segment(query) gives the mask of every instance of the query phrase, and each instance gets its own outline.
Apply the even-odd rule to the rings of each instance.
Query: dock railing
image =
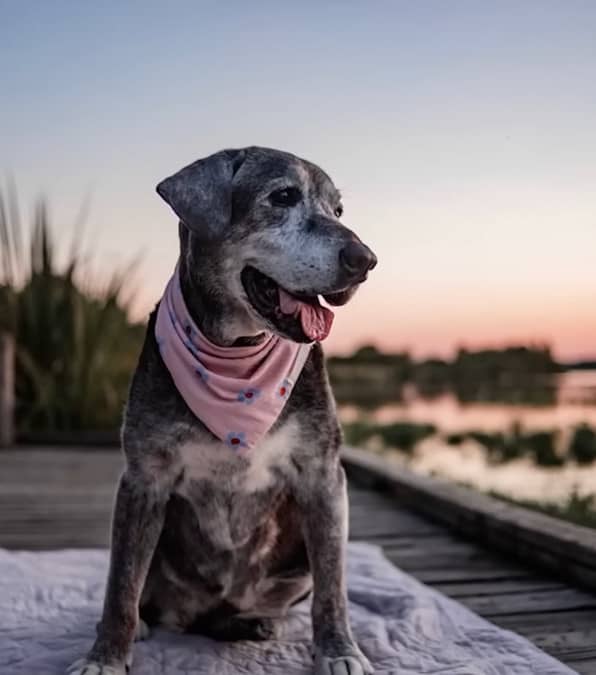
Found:
[[[13,337],[9,334],[5,332],[0,332],[0,448],[11,446],[14,442],[14,436],[15,432],[14,423],[15,391],[15,342]]]

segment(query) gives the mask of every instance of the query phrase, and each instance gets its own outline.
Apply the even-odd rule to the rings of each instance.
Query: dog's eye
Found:
[[[275,191],[270,194],[269,199],[272,205],[283,207],[291,207],[296,205],[301,200],[302,196],[300,190],[294,187],[287,187],[289,188],[280,189]]]
[[[342,205],[338,205],[334,211],[334,215],[338,218],[341,218],[342,214],[343,216],[344,209]]]

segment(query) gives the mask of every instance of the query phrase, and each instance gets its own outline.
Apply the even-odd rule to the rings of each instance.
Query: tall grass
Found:
[[[135,265],[129,265],[126,271],[114,271],[107,283],[100,283],[89,273],[89,261],[82,256],[80,229],[74,228],[68,258],[62,265],[58,264],[56,231],[50,224],[46,202],[42,199],[35,208],[30,229],[24,227],[20,218],[15,189],[10,186],[5,193],[0,193],[0,328],[14,334],[17,346],[16,381],[17,407],[17,430],[22,431],[62,431],[114,429],[118,427],[129,378],[135,364],[145,326],[131,322],[129,315],[131,296],[126,297]]]

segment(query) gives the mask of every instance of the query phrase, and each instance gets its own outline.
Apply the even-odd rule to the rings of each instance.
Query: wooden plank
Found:
[[[487,617],[538,612],[552,612],[575,609],[596,609],[596,597],[576,589],[566,587],[562,589],[521,593],[513,593],[491,596],[484,595],[459,598],[460,602],[475,612]]]
[[[398,567],[416,576],[419,571],[426,571],[430,570],[439,571],[455,567],[459,568],[468,567],[473,568],[478,565],[484,568],[492,562],[490,555],[480,551],[472,555],[459,553],[443,554],[440,558],[431,556],[426,553],[415,552],[405,553],[398,555],[394,553],[387,556],[390,561]]]
[[[79,530],[70,533],[60,532],[33,532],[27,536],[7,535],[2,537],[2,547],[7,549],[39,551],[75,548],[105,548],[109,546],[109,531],[87,528],[84,533]]]
[[[354,538],[363,539],[384,537],[388,540],[395,539],[397,546],[400,538],[404,537],[417,538],[423,538],[431,536],[439,536],[446,531],[430,523],[425,524],[410,521],[405,518],[396,518],[389,520],[384,520],[376,521],[373,514],[368,520],[350,520],[349,525],[350,535]]]
[[[463,540],[457,539],[447,534],[422,537],[409,537],[405,536],[395,539],[393,543],[388,543],[383,547],[387,555],[398,557],[411,554],[411,553],[433,555],[440,558],[443,554],[461,554],[465,556],[474,555],[480,552],[478,547],[471,543]]]
[[[520,567],[509,567],[503,566],[492,560],[484,563],[480,562],[472,566],[456,567],[422,570],[415,570],[411,572],[417,579],[423,583],[435,586],[444,583],[483,581],[491,582],[513,580],[528,580],[533,578],[531,572]]]
[[[543,579],[527,578],[523,579],[489,581],[453,582],[443,582],[433,584],[433,587],[440,592],[450,597],[459,599],[463,598],[488,596],[492,597],[505,594],[518,593],[559,590],[566,588],[565,584],[553,580]]]
[[[525,635],[536,634],[553,633],[559,630],[564,632],[571,630],[590,628],[596,627],[596,610],[590,609],[588,610],[573,610],[559,611],[555,613],[533,612],[521,614],[504,615],[499,617],[495,622],[504,627],[513,630],[515,625]]]
[[[553,654],[570,656],[572,658],[578,658],[581,656],[596,657],[596,647],[586,647],[586,645],[596,645],[596,627],[570,630],[566,631],[557,630],[557,633],[532,633],[526,636],[538,647]]]
[[[569,665],[572,666],[578,675],[596,675],[596,658],[579,662],[573,661],[569,661]]]
[[[368,506],[364,508],[360,506],[355,506],[350,503],[349,513],[351,522],[361,522],[370,523],[371,518],[375,519],[390,520],[399,523],[406,522],[412,525],[417,525],[424,526],[429,524],[428,520],[418,517],[414,514],[403,511],[397,510],[395,506],[372,507]],[[435,525],[435,530],[440,531],[446,529]]]

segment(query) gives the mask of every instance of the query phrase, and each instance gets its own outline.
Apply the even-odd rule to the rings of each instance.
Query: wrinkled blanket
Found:
[[[539,650],[523,638],[490,624],[458,604],[396,569],[376,546],[350,543],[348,564],[350,611],[353,628],[358,642],[380,674],[421,675],[564,675],[574,672]],[[51,675],[64,673],[67,666],[90,647],[100,612],[109,555],[106,550],[69,550],[43,553],[9,552],[0,549],[0,674],[5,675]],[[217,643],[203,637],[176,635],[158,629],[147,641],[135,645],[135,659],[131,675],[230,675],[238,673],[265,673],[269,675],[301,675],[311,672],[309,601],[297,606],[286,623],[284,640],[260,643]]]

